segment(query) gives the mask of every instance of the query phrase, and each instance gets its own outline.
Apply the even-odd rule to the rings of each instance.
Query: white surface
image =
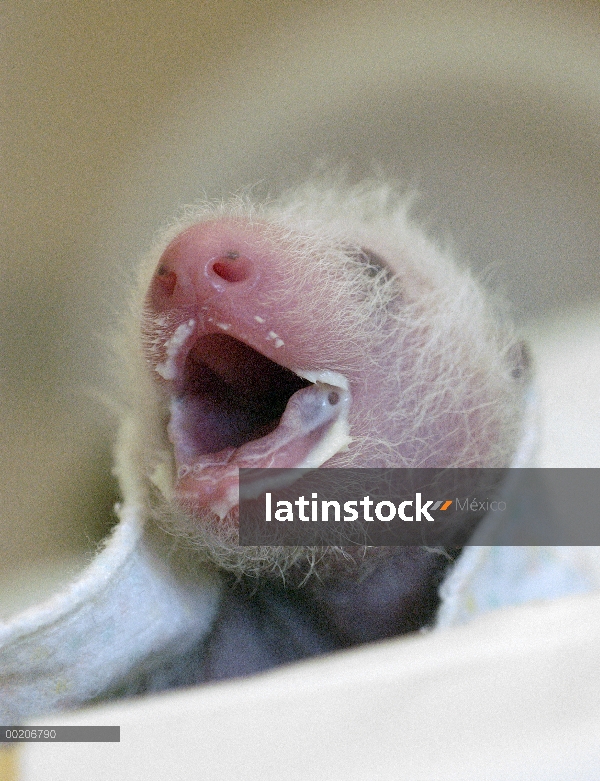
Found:
[[[240,682],[232,682],[35,721],[47,725],[121,725],[120,744],[27,744],[22,756],[22,779],[29,781],[99,781],[110,777],[139,781],[197,779],[205,781],[228,779],[264,781],[389,779],[395,781],[594,781],[600,778],[600,679],[598,661],[600,642],[600,594],[501,610],[439,635],[414,636],[303,663]]]

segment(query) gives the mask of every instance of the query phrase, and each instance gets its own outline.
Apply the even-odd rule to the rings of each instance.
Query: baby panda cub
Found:
[[[192,567],[217,569],[222,580],[221,605],[209,636],[183,658],[168,661],[158,677],[148,673],[138,689],[194,683],[248,674],[311,655],[412,631],[432,623],[438,603],[438,585],[459,550],[421,547],[365,547],[239,546],[238,468],[291,467],[508,467],[520,437],[527,358],[510,325],[498,316],[472,275],[428,240],[408,219],[404,202],[387,186],[367,184],[343,191],[312,183],[277,201],[258,206],[243,197],[191,209],[169,230],[143,264],[124,336],[123,421],[118,449],[118,472],[125,498],[143,507],[150,527],[164,530],[188,550]]]

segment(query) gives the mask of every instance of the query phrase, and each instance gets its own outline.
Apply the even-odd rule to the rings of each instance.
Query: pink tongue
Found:
[[[191,464],[178,462],[178,475],[175,492],[178,501],[194,512],[209,510],[222,517],[239,503],[239,489],[238,468],[291,468],[310,465],[310,458],[336,421],[346,410],[348,402],[347,395],[339,389],[329,385],[319,383],[297,391],[291,398],[276,429],[262,438],[254,440],[237,448],[230,448],[201,456]]]

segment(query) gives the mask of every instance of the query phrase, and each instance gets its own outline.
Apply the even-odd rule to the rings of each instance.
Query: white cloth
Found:
[[[539,501],[541,497],[529,486],[523,486],[516,471],[514,482],[504,488],[512,498],[512,515],[491,512],[482,520],[473,536],[440,588],[441,603],[435,627],[444,628],[465,623],[480,614],[500,608],[536,600],[546,600],[600,589],[600,547],[511,545],[511,540],[522,538],[524,524],[534,527],[537,514],[543,524],[552,523],[551,508]],[[522,440],[511,465],[515,468],[528,468],[535,463],[538,443],[539,409],[536,394],[532,388],[527,399]]]
[[[120,509],[120,520],[104,548],[78,579],[48,601],[27,610],[0,626],[0,724],[17,724],[30,715],[77,707],[103,692],[151,654],[169,653],[184,650],[203,636],[209,629],[217,609],[219,590],[218,580],[210,573],[201,573],[192,581],[169,571],[144,538],[140,512],[134,505]]]

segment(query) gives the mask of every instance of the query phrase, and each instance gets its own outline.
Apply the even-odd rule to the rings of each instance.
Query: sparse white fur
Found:
[[[286,284],[290,290],[315,289],[297,313],[298,323],[312,322],[316,353],[324,354],[325,367],[348,376],[360,365],[366,391],[373,403],[363,405],[350,433],[354,440],[346,452],[337,454],[327,466],[396,466],[493,467],[509,465],[520,431],[523,387],[516,346],[514,331],[497,313],[471,273],[437,248],[407,216],[407,202],[388,186],[370,183],[346,190],[317,181],[289,194],[278,201],[256,206],[247,197],[190,207],[167,229],[142,266],[123,340],[127,346],[124,417],[118,450],[118,472],[126,499],[141,504],[170,531],[193,537],[201,549],[212,547],[211,557],[221,566],[236,570],[242,566],[232,550],[234,530],[229,540],[214,541],[209,517],[200,533],[197,521],[171,505],[157,485],[168,480],[174,468],[166,427],[165,413],[144,358],[140,333],[144,298],[162,251],[179,233],[195,223],[222,217],[260,226],[265,245],[281,247],[286,264]],[[323,555],[321,551],[302,549],[273,552],[267,565],[264,549],[246,549],[244,569],[282,571],[301,559],[312,564]],[[393,273],[365,273],[365,261],[358,258],[362,247],[383,257]],[[283,291],[273,290],[273,302],[278,301]]]

